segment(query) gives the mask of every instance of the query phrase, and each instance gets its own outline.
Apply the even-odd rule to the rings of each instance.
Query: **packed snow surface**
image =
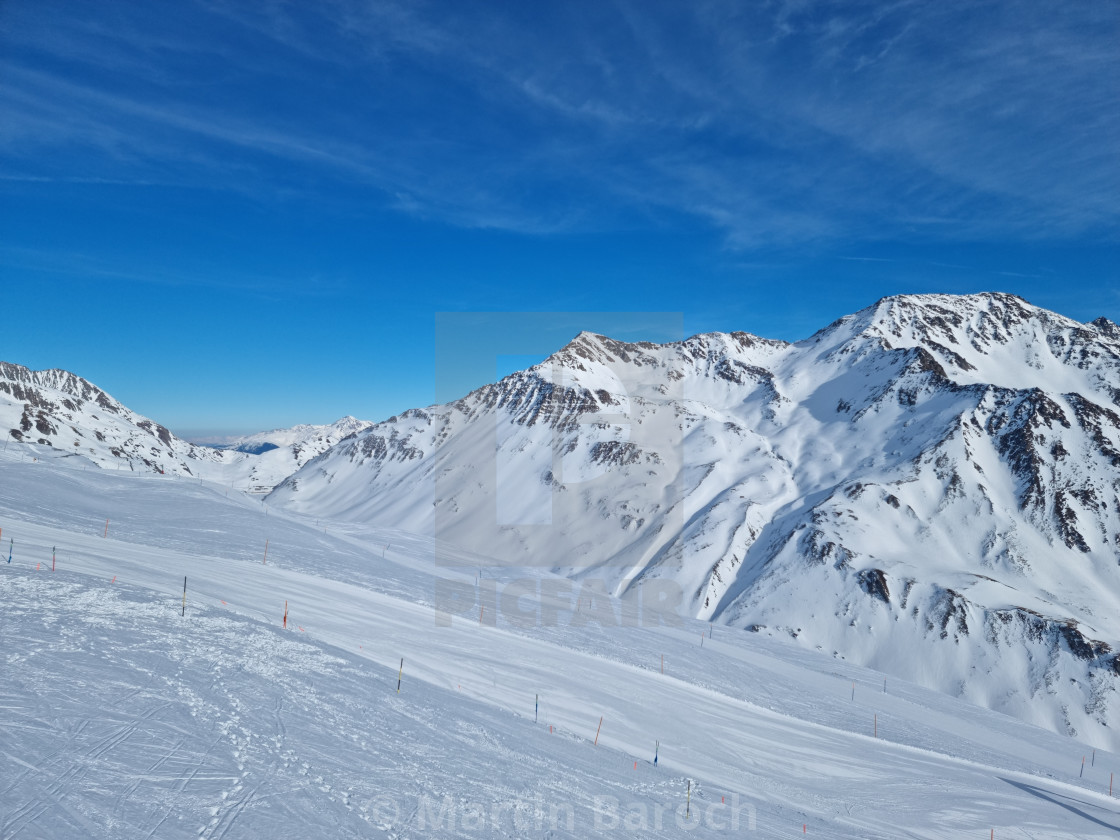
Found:
[[[633,607],[544,572],[494,572],[463,551],[422,536],[282,512],[222,485],[164,475],[119,475],[44,446],[24,444],[0,451],[0,536],[13,561],[0,563],[0,708],[0,838],[532,837],[713,836],[868,838],[1106,838],[1120,832],[1120,802],[1108,795],[1119,757],[1012,718],[761,634],[689,620],[640,621]],[[447,586],[482,595],[442,617],[435,607]]]

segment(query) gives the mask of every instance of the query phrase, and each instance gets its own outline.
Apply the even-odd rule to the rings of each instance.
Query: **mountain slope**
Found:
[[[103,468],[185,475],[209,472],[236,459],[226,454],[179,439],[163,426],[135,413],[85,379],[63,370],[32,371],[20,365],[0,361],[0,424],[10,440],[51,446],[61,451],[87,459]]]
[[[38,464],[0,449],[0,524],[14,542],[14,560],[0,565],[3,737],[0,753],[0,836],[7,838],[220,838],[281,836],[349,838],[468,837],[498,838],[681,837],[731,834],[859,840],[1029,837],[1063,840],[1115,837],[1118,819],[1109,784],[1120,757],[1006,717],[877,673],[755,634],[719,628],[700,646],[701,622],[652,628],[584,621],[573,596],[533,594],[523,601],[559,620],[525,626],[474,609],[445,627],[433,619],[434,543],[360,526],[322,528],[206,483],[78,468],[78,461],[32,443]],[[274,540],[267,565],[259,557],[266,534]],[[114,525],[105,538],[99,522],[109,515]]]
[[[48,445],[103,468],[204,478],[256,493],[266,493],[308,461],[349,436],[370,427],[372,423],[347,416],[329,425],[301,425],[237,438],[221,447],[198,445],[180,439],[162,425],[132,411],[89,381],[63,370],[32,371],[20,365],[0,362],[0,428],[6,429],[10,441]]]
[[[675,587],[683,613],[786,638],[947,691],[1061,731],[1112,740],[1104,726],[1120,722],[1115,647],[1120,641],[1120,503],[1120,330],[1104,319],[1084,325],[1003,294],[905,296],[885,299],[793,345],[739,333],[702,335],[666,345],[626,344],[584,333],[545,362],[455,401],[391,418],[316,458],[278,487],[270,499],[294,510],[426,532],[507,565],[539,566],[635,598],[649,585]]]
[[[223,451],[241,453],[247,456],[236,460],[236,477],[231,479],[239,487],[255,492],[267,492],[316,456],[326,451],[342,440],[371,427],[374,423],[347,416],[327,425],[302,424],[286,429],[278,429],[234,438],[217,447]]]

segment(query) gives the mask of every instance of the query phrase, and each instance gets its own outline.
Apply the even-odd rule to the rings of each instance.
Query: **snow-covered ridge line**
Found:
[[[14,363],[0,362],[0,423],[10,440],[52,446],[101,468],[156,473],[212,480],[255,493],[266,493],[301,466],[340,441],[373,425],[348,416],[328,425],[306,425],[241,437],[220,448],[184,441],[162,425],[136,413],[87,380],[63,370],[32,371]]]

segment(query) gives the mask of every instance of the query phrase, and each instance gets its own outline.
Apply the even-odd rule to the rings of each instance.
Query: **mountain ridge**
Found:
[[[1120,346],[1105,323],[1081,324],[1007,294],[890,296],[795,343],[775,342],[742,333],[702,334],[668,344],[626,343],[584,332],[544,362],[445,405],[405,412],[324,453],[276,487],[269,501],[309,514],[328,514],[429,533],[508,565],[541,565],[581,581],[599,578],[610,593],[639,597],[644,585],[668,581],[679,587],[687,614],[792,639],[1067,732],[1100,731],[1120,715],[1115,695],[1119,645],[1120,471]]]
[[[652,584],[677,587],[680,612],[828,652],[1063,732],[1110,744],[1120,717],[1120,499],[1120,329],[1106,317],[1082,324],[1009,295],[891,295],[792,344],[742,333],[704,333],[666,344],[623,342],[585,331],[543,361],[445,404],[416,408],[302,450],[303,460],[280,448],[258,455],[211,450],[192,460],[173,445],[160,457],[161,426],[131,413],[95,386],[61,370],[34,374],[18,366],[0,367],[0,420],[29,441],[39,435],[59,448],[98,410],[123,426],[97,463],[111,467],[125,456],[144,468],[169,468],[269,494],[268,501],[294,512],[430,534],[503,566],[539,566],[615,595],[637,598]]]

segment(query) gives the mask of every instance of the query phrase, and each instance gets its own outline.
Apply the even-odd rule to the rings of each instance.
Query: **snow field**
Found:
[[[537,597],[556,620],[519,627],[501,611],[480,623],[475,609],[441,627],[433,607],[436,575],[470,583],[475,569],[438,566],[433,558],[454,553],[424,538],[284,516],[210,485],[73,471],[62,460],[0,464],[0,540],[14,540],[13,562],[0,564],[0,649],[3,653],[0,837],[264,837],[279,833],[331,837],[558,837],[744,834],[769,838],[809,836],[848,838],[966,838],[1104,838],[1120,830],[1120,802],[1107,797],[1108,776],[1120,763],[1103,751],[1078,779],[1083,744],[912,685],[883,675],[753,634],[721,628],[688,621],[676,626],[603,626],[574,608],[580,587]],[[690,779],[694,822],[676,819]],[[188,576],[187,616],[180,618],[182,576]],[[730,804],[737,795],[739,824],[732,830]],[[49,572],[51,546],[58,546],[58,571]],[[507,570],[493,586],[506,587],[517,573]],[[280,627],[284,601],[290,604],[288,631]],[[540,721],[533,723],[534,696],[540,694]],[[395,691],[401,657],[405,665],[400,694]],[[610,602],[614,615],[632,607]]]

